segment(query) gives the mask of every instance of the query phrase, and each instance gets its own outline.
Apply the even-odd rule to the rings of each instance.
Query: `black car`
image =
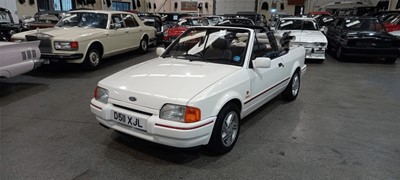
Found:
[[[22,29],[20,25],[15,23],[12,17],[11,13],[8,9],[2,8],[0,6],[0,41],[9,41],[12,35],[12,34],[16,33],[21,32]]]
[[[340,60],[345,56],[374,57],[384,58],[387,63],[394,63],[398,57],[400,44],[400,39],[396,38],[395,36],[388,33],[381,22],[376,17],[337,17],[334,21],[328,28],[326,35],[328,42],[328,51],[335,52],[336,58]]]

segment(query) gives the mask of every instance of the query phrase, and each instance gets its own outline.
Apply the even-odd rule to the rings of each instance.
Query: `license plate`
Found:
[[[144,119],[128,115],[124,114],[119,112],[113,111],[112,116],[112,120],[113,120],[119,123],[132,127],[143,130],[146,130],[146,119]]]

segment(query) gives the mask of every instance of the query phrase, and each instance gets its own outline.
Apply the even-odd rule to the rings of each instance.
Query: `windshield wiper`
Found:
[[[197,60],[196,61],[200,60],[203,61],[203,59],[202,55],[198,54],[182,54],[184,55],[177,56],[177,58],[181,58],[188,59],[191,61]]]

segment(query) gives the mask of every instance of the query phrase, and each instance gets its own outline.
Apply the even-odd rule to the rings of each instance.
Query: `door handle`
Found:
[[[278,65],[279,67],[283,67],[285,66],[281,63],[279,63]]]

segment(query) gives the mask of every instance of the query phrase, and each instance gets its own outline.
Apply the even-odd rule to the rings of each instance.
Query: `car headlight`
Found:
[[[79,45],[77,41],[67,42],[59,41],[55,41],[54,44],[54,48],[57,50],[61,50],[74,51],[79,49]]]
[[[98,86],[97,86],[94,93],[94,97],[96,100],[106,104],[108,103],[109,94],[107,89],[102,88]]]
[[[160,113],[160,119],[162,119],[174,121],[189,123],[200,121],[201,117],[201,112],[199,108],[192,107],[188,106],[184,106],[171,104],[166,104],[161,108]]]

